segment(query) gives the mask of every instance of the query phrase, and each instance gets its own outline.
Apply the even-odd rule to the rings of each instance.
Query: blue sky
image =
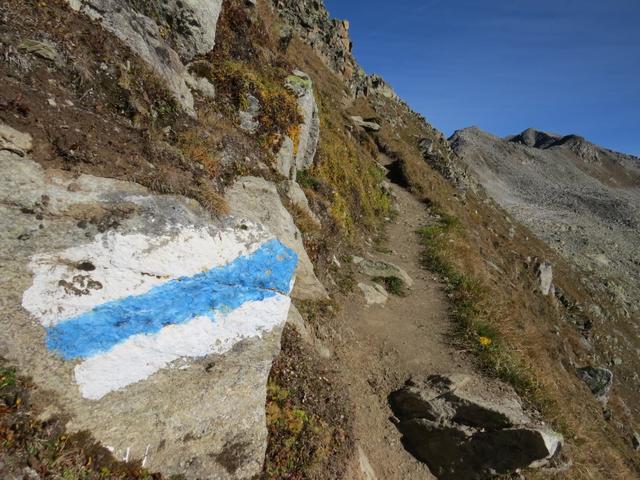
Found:
[[[562,134],[576,133],[604,146],[640,156],[640,0],[395,0],[324,0],[333,17],[350,19],[356,58],[368,73],[380,73],[413,108],[426,116],[431,123],[448,135],[457,129],[474,125],[499,135],[516,133],[530,127]]]

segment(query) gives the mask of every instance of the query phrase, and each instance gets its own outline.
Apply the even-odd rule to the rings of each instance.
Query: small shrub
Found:
[[[198,73],[213,82],[216,87],[219,103],[227,114],[234,115],[239,110],[246,109],[248,104],[248,95],[253,95],[259,100],[261,107],[258,119],[260,126],[260,134],[266,138],[275,133],[288,133],[295,136],[295,127],[303,121],[298,109],[297,99],[293,93],[284,86],[284,75],[277,69],[259,69],[248,63],[236,60],[227,60],[215,66],[199,61],[194,68]]]
[[[303,188],[309,188],[307,189],[317,190],[321,188],[321,182],[316,178],[311,175],[307,170],[297,172],[297,181],[299,185]]]
[[[0,368],[0,389],[2,389],[15,386],[17,377],[16,378],[16,373],[15,369],[9,368]]]
[[[197,129],[190,129],[180,134],[178,139],[177,146],[185,157],[203,166],[207,174],[213,177],[218,177],[220,168],[219,163],[214,153],[217,149],[217,145],[213,144],[210,140],[210,136]]]
[[[406,295],[405,290],[405,282],[399,277],[392,276],[390,277],[378,277],[374,278],[375,282],[383,284],[386,290],[390,293],[397,296],[401,296],[401,297]]]

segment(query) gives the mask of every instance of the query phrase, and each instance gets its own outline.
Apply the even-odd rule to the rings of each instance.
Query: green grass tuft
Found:
[[[406,296],[405,287],[406,287],[405,283],[402,279],[398,277],[393,276],[391,277],[378,277],[374,278],[375,282],[382,284],[389,293],[401,297]]]
[[[457,231],[458,219],[446,213],[438,205],[431,205],[430,209],[435,218],[434,223],[421,228],[417,231],[424,247],[422,262],[425,269],[441,275],[446,282],[446,292],[451,301],[450,314],[455,324],[451,334],[454,342],[475,353],[484,372],[511,384],[520,394],[529,395],[538,390],[538,385],[528,367],[510,351],[497,329],[482,307],[488,300],[486,291],[478,280],[460,273],[447,254],[447,246],[451,237]]]

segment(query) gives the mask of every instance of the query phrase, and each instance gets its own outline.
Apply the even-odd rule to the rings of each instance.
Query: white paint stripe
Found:
[[[131,296],[144,294],[157,285],[181,277],[188,277],[227,264],[240,256],[248,255],[256,251],[262,243],[273,238],[269,233],[250,223],[247,229],[223,229],[213,235],[205,228],[183,227],[172,236],[151,237],[140,234],[123,235],[114,231],[98,235],[91,243],[70,248],[61,252],[33,256],[29,266],[34,275],[33,284],[23,295],[23,306],[46,327],[53,326],[69,318],[88,312],[97,305]],[[95,269],[86,272],[76,267],[83,262],[89,262]]]
[[[226,315],[219,314],[215,322],[207,317],[199,317],[185,324],[167,326],[155,335],[136,335],[103,354],[88,359],[75,368],[75,378],[84,397],[93,400],[98,400],[108,393],[147,378],[172,362],[184,357],[201,357],[211,354],[221,354],[227,352],[238,342],[244,339],[260,336],[285,322],[290,304],[290,298],[283,295],[277,295],[259,302],[248,302]]]

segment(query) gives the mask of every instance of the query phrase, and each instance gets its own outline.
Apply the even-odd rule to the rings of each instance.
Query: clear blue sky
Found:
[[[473,124],[498,135],[517,133],[529,127],[563,134],[576,133],[604,146],[640,156],[640,0],[395,0],[324,0],[333,17],[350,19],[356,58],[368,73],[380,73],[413,108],[426,116],[433,125],[449,135],[456,130]]]

